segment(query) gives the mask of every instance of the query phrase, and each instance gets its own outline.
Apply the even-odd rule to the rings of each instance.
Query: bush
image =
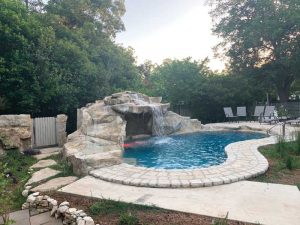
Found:
[[[226,218],[220,219],[216,219],[213,221],[212,225],[228,225],[228,212],[225,217]]]
[[[138,218],[130,213],[124,213],[122,214],[121,215],[119,221],[119,225],[138,225],[139,223],[139,222]]]
[[[102,199],[102,200],[95,203],[91,206],[89,210],[92,215],[98,215],[117,214],[121,214],[126,213],[129,211],[133,212],[136,211],[155,211],[162,210],[158,208],[153,206],[148,206],[140,205],[118,201],[117,201]]]
[[[278,142],[275,147],[276,147],[276,151],[279,153],[280,157],[281,158],[285,158],[287,154],[286,151],[285,147],[286,143],[284,139],[283,138],[279,138],[278,141]]]

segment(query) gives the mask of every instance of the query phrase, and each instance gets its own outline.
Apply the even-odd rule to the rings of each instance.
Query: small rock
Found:
[[[78,210],[75,208],[69,208],[68,211],[68,213],[72,214],[76,214],[74,213]]]
[[[26,202],[22,205],[22,210],[28,209],[29,208],[29,204],[30,203]]]
[[[22,196],[27,197],[29,192],[29,191],[25,189],[24,191],[23,189]]]
[[[40,205],[43,207],[48,207],[49,205],[48,206],[48,201],[46,200],[42,200]]]
[[[57,211],[58,207],[59,206],[53,206],[53,207],[50,213],[51,216],[54,216]]]
[[[78,214],[80,215],[78,216],[82,217],[86,217],[88,215],[86,213],[82,212]]]
[[[50,197],[46,195],[44,197],[43,195],[43,200],[46,200]]]
[[[63,206],[59,206],[58,211],[62,214],[66,212],[69,208],[68,206],[64,205]]]
[[[78,225],[85,225],[85,220],[82,218],[81,217],[77,218],[77,222],[76,220],[77,224]]]
[[[75,215],[79,216],[80,214],[81,212],[82,214],[83,210],[77,210],[75,213]]]
[[[30,203],[34,203],[36,199],[36,197],[32,195],[29,195],[27,199],[27,202]]]
[[[44,208],[40,208],[36,210],[40,213],[43,213],[48,211],[48,209]]]
[[[37,195],[36,200],[38,203],[42,201],[43,200],[43,196],[38,196]]]
[[[59,205],[59,207],[64,206],[69,206],[70,205],[69,202],[65,201],[63,202]]]
[[[85,222],[85,225],[95,225],[94,220],[90,217],[87,216],[83,218]]]
[[[57,201],[53,199],[49,201],[48,200],[49,204],[50,208],[51,208],[58,205]]]
[[[29,190],[28,191],[33,187],[31,186],[25,186],[25,190]]]
[[[35,193],[30,194],[35,197],[39,196],[40,193],[38,192],[33,192]]]

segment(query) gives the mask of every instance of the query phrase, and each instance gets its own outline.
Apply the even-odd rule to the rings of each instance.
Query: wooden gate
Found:
[[[39,147],[52,146],[57,145],[56,128],[56,118],[54,117],[43,117],[41,118],[34,118],[33,121],[33,129],[34,137],[33,139],[34,147]]]

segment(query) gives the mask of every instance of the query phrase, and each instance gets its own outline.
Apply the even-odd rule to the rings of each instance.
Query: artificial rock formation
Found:
[[[77,131],[69,135],[67,142],[64,146],[63,154],[73,166],[73,170],[76,174],[81,175],[87,174],[92,169],[109,166],[122,163],[122,159],[123,143],[126,138],[132,138],[143,135],[167,135],[200,131],[202,127],[200,121],[181,116],[168,110],[169,104],[161,103],[162,97],[150,97],[139,93],[127,91],[127,92],[116,93],[94,103],[77,110]]]
[[[21,151],[31,146],[31,131],[32,123],[30,115],[0,115],[0,149],[2,148],[5,150],[14,149],[18,149]]]

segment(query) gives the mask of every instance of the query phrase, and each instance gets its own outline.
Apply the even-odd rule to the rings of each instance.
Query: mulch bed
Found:
[[[139,219],[141,225],[212,225],[215,218],[211,217],[193,214],[186,213],[167,210],[162,209],[160,210],[147,211],[141,210],[137,210],[131,213]],[[50,193],[44,193],[55,199],[59,202],[68,201],[71,207],[84,210],[88,214],[90,215],[89,210],[90,206],[98,201],[97,199],[78,196],[76,195],[68,194],[57,192],[52,192]],[[106,215],[92,216],[96,224],[105,225],[118,225],[120,214],[107,214]],[[228,220],[228,225],[251,225],[251,223],[247,223],[243,222]]]

